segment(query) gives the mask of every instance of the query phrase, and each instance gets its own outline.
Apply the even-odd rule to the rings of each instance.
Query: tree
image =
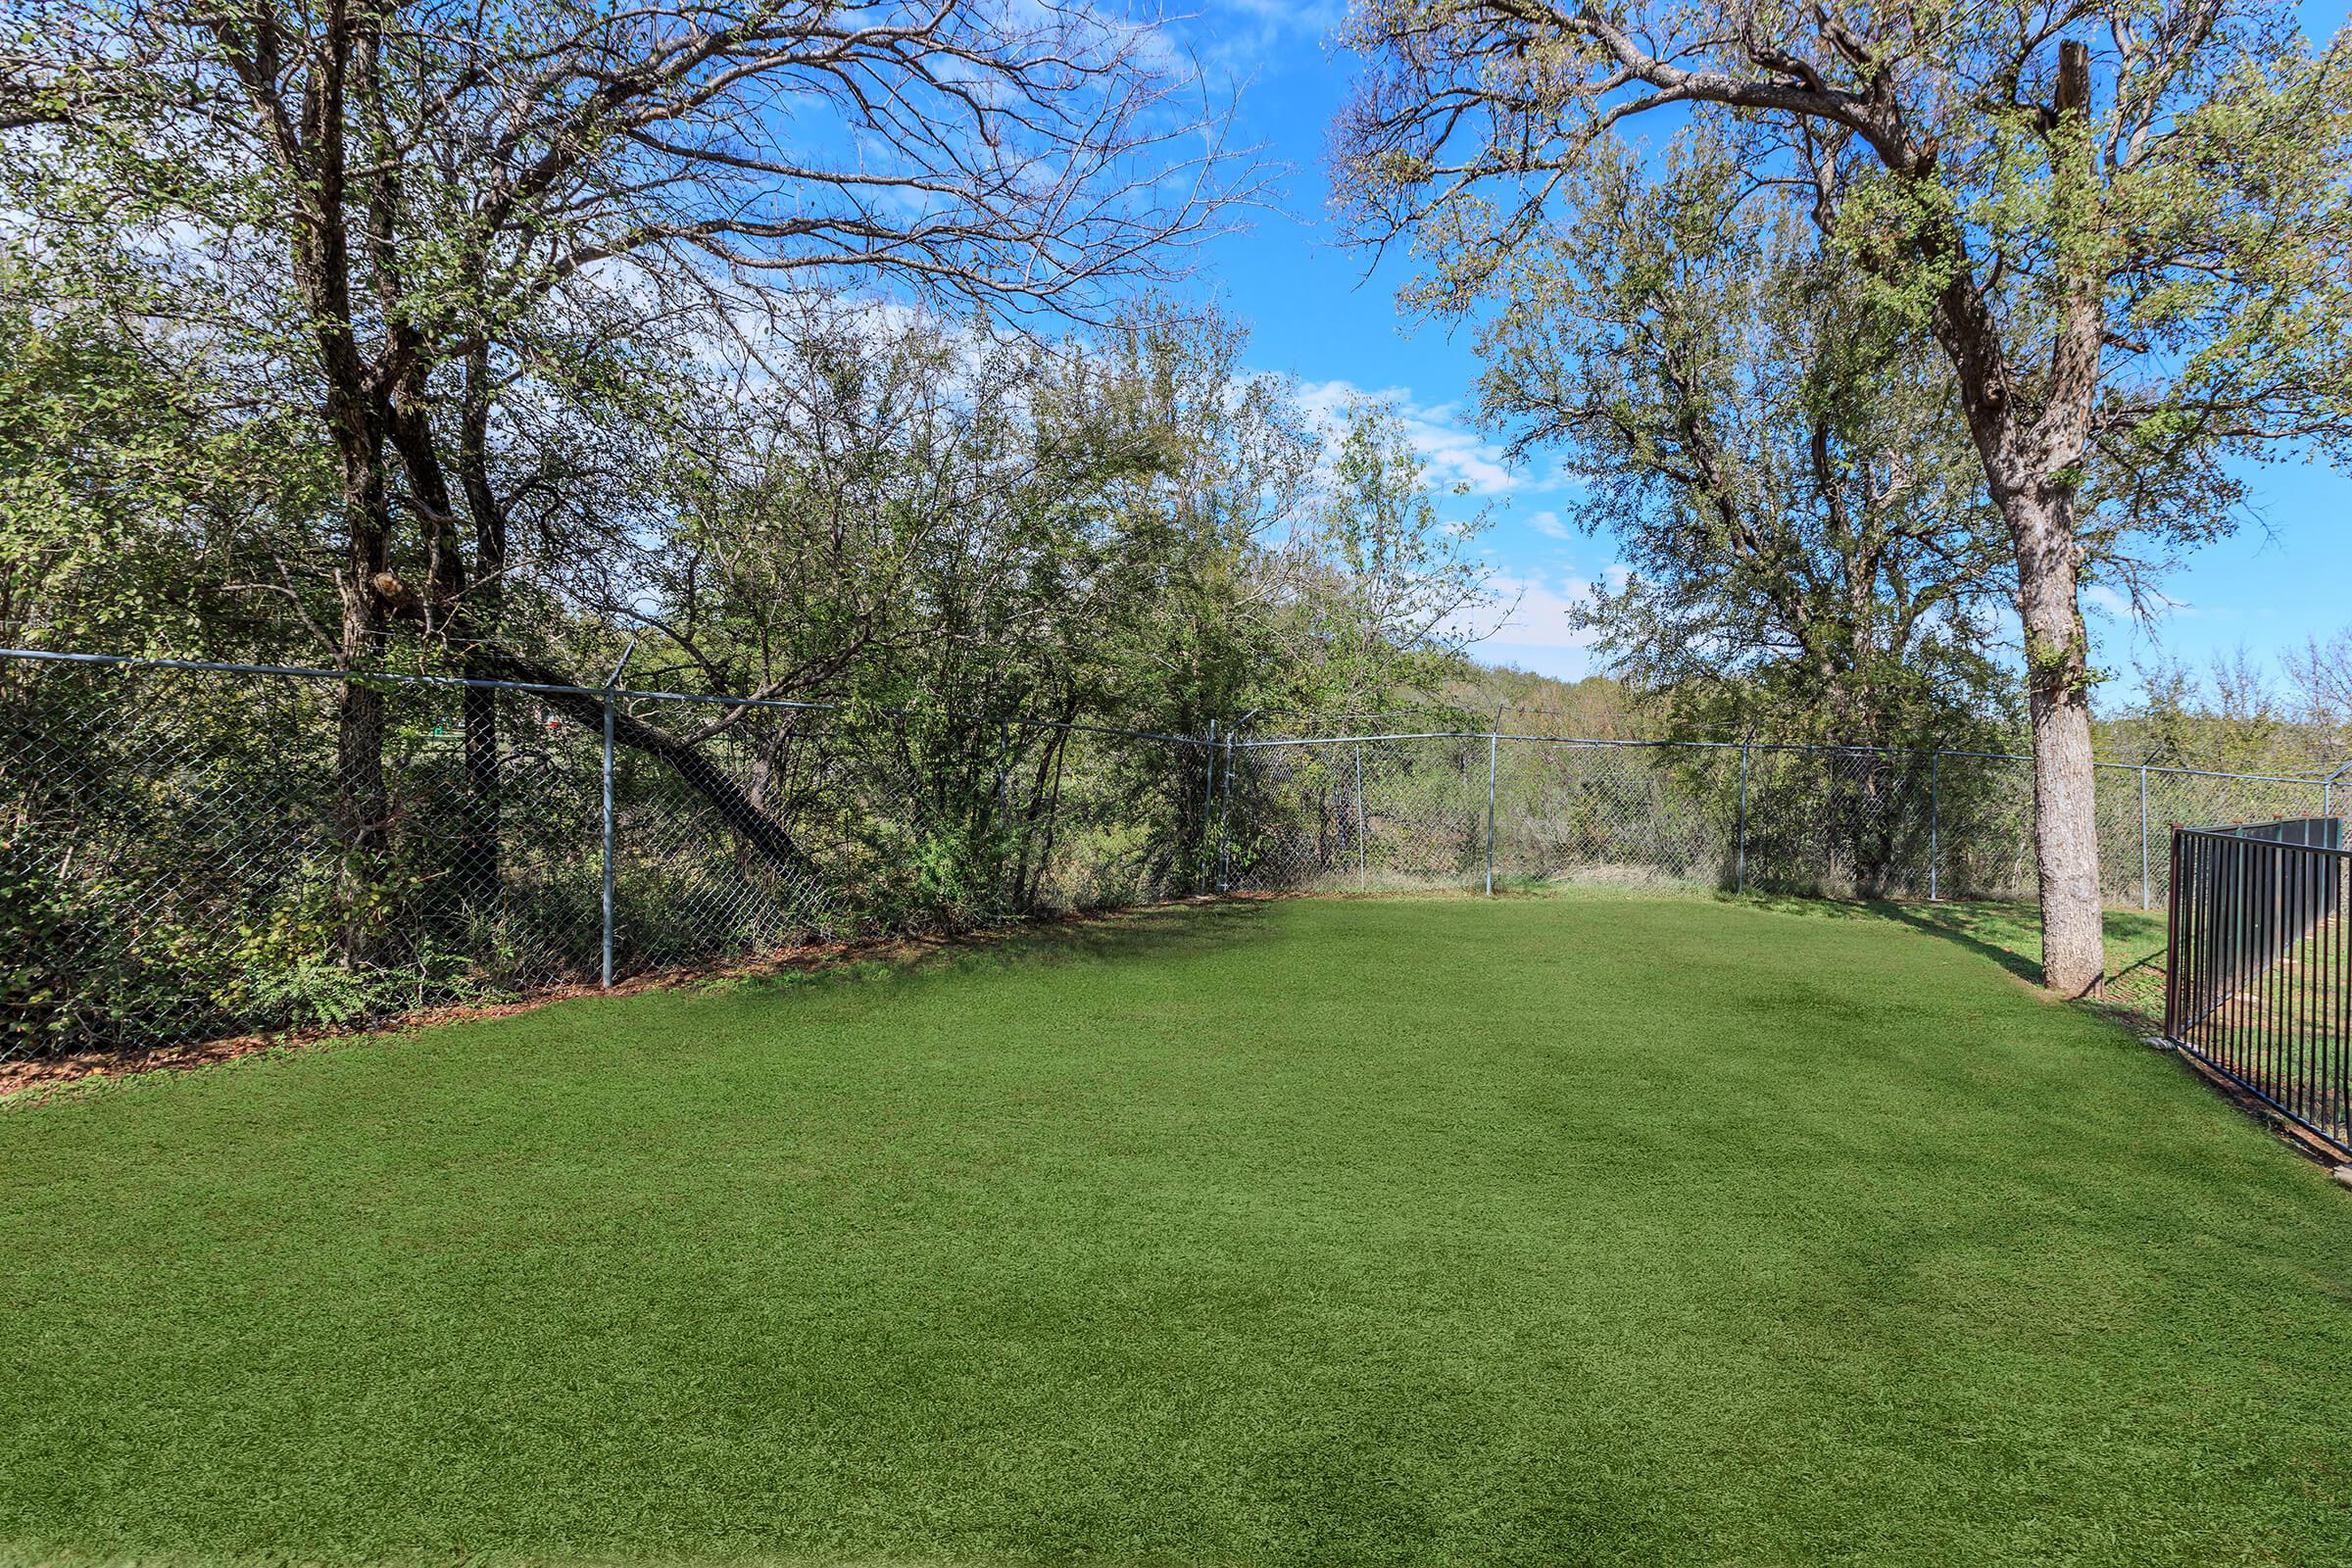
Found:
[[[2311,638],[2301,654],[2288,660],[2288,676],[2305,724],[2325,738],[2326,765],[2330,772],[2352,760],[2352,629],[2339,631],[2326,641]]]
[[[287,626],[331,611],[331,599],[303,574],[297,547],[333,477],[304,438],[303,420],[239,411],[233,389],[209,373],[200,345],[183,334],[147,332],[97,299],[74,296],[30,258],[0,255],[0,626],[9,642],[280,661],[303,643]]]
[[[2142,695],[2128,712],[2103,726],[2128,762],[2249,773],[2304,773],[2323,762],[2308,742],[2318,738],[2291,718],[2268,673],[2241,648],[2212,657],[2202,676],[2184,663],[2158,656],[2138,669]]]
[[[1727,221],[1722,161],[1699,139],[1652,185],[1628,159],[1592,172],[1600,201],[1517,248],[1493,284],[1512,305],[1480,331],[1483,414],[1510,429],[1514,455],[1555,451],[1582,487],[1572,512],[1583,526],[1611,534],[1631,571],[1619,588],[1597,585],[1578,614],[1619,673],[1666,714],[1668,733],[1850,743],[1890,748],[1987,747],[2002,715],[1989,609],[2004,592],[2007,554],[1931,344],[1857,288],[1851,267],[1786,204],[1749,204],[1749,221]]]
[[[1934,332],[2013,557],[2035,771],[2034,834],[2047,984],[2073,995],[2096,985],[2103,970],[2092,793],[2091,667],[2078,594],[2085,571],[2135,532],[2187,542],[2228,526],[2229,462],[2296,438],[2340,443],[2352,429],[2352,297],[2340,261],[2352,246],[2352,35],[2313,51],[2278,0],[2027,0],[1900,8],[1559,4],[1546,0],[1359,0],[1348,32],[1370,66],[1338,130],[1341,200],[1360,241],[1420,240],[1449,297],[1466,305],[1550,211],[1589,192],[1592,163],[1620,127],[1650,118],[1707,126],[1759,194],[1796,187],[1883,300]]]
[[[1444,518],[1429,486],[1426,462],[1412,445],[1396,408],[1377,400],[1355,399],[1343,410],[1324,493],[1306,531],[1296,541],[1298,594],[1291,620],[1303,644],[1286,662],[1298,686],[1286,704],[1298,711],[1362,714],[1387,709],[1403,697],[1433,690],[1445,680],[1478,633],[1476,612],[1488,606],[1492,572],[1473,547],[1492,522],[1489,510],[1459,521]]]
[[[688,0],[654,6],[533,4],[490,14],[446,0],[332,0],[318,8],[260,1],[235,7],[57,5],[0,55],[0,170],[9,202],[51,251],[89,254],[95,273],[144,255],[172,280],[169,313],[204,323],[261,395],[317,409],[340,468],[339,662],[357,673],[383,662],[396,626],[453,653],[465,673],[538,680],[562,677],[505,635],[510,504],[490,469],[496,423],[514,406],[605,391],[642,356],[695,352],[786,289],[834,282],[980,304],[1011,315],[1093,308],[1207,228],[1229,194],[1213,117],[1189,108],[1148,31],[1074,10],[888,4],[845,9],[764,0]],[[381,854],[386,813],[381,691],[355,677],[341,698],[342,830],[355,882]],[[495,866],[496,707],[479,693],[465,719],[475,818],[469,863]],[[774,837],[687,757],[672,756],[758,843]],[[626,744],[658,747],[655,734],[626,727]]]

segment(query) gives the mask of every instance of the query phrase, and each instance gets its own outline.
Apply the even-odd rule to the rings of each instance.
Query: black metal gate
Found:
[[[2165,1033],[2172,1042],[2352,1159],[2352,855],[2344,851],[2340,819],[2309,818],[2209,829],[2175,828],[2172,844]]]

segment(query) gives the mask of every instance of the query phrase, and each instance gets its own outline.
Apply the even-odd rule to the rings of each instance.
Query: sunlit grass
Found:
[[[1208,907],[1048,934],[902,971],[650,993],[166,1077],[0,1116],[1,1558],[167,1561],[1450,1563],[2340,1563],[2352,1549],[2352,1429],[2341,1409],[2352,1346],[2352,1199],[2121,1029],[2019,986],[1996,959],[2017,938],[1995,911],[1793,913],[1727,900],[1594,898],[1317,901]]]

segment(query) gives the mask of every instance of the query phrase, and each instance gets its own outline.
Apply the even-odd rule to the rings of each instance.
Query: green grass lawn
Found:
[[[2116,1026],[2034,998],[1962,933],[1695,899],[1292,902],[1150,915],[902,973],[571,1002],[523,1015],[155,1077],[0,1116],[0,1559],[1319,1564],[2352,1562],[2352,1198]]]
[[[1988,901],[1955,902],[1851,903],[1761,897],[1753,902],[1789,912],[1828,914],[1847,913],[1894,920],[1941,933],[2027,980],[2038,982],[2041,952],[2038,910],[2032,904]],[[2141,1029],[2162,1027],[2164,1002],[2167,929],[2164,911],[2109,908],[2104,914],[2106,987],[2093,1004]]]

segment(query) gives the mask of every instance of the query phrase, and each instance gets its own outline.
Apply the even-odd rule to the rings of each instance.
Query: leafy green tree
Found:
[[[1440,685],[1480,629],[1478,613],[1489,602],[1492,572],[1474,547],[1493,519],[1486,509],[1461,521],[1445,518],[1429,484],[1426,463],[1413,448],[1397,410],[1379,401],[1355,400],[1344,410],[1323,496],[1297,547],[1298,595],[1289,619],[1301,645],[1286,662],[1299,689],[1285,695],[1297,711],[1371,714]]]
[[[710,398],[703,430],[677,447],[670,522],[648,524],[639,568],[604,588],[612,613],[655,629],[638,658],[649,676],[724,690],[821,696],[859,707],[1110,724],[1197,736],[1242,712],[1378,706],[1443,671],[1485,577],[1466,554],[1476,534],[1444,521],[1392,413],[1358,409],[1331,454],[1285,381],[1244,369],[1245,337],[1228,322],[1155,308],[1127,316],[1090,341],[1005,343],[921,316],[808,307],[764,352],[768,374],[755,392]],[[952,724],[929,735],[922,774],[965,781],[942,812],[978,822],[985,799],[1014,799],[1021,821],[1052,821],[1066,732],[1040,728],[1013,736],[1018,789],[999,783],[1004,735]],[[697,734],[711,739],[745,722],[749,710],[720,710]]]
[[[1897,749],[1990,746],[2004,729],[2003,673],[1984,650],[1995,638],[1991,612],[2008,594],[2008,552],[1930,343],[1869,297],[1844,260],[1791,208],[1746,201],[1746,221],[1726,221],[1732,190],[1713,148],[1697,139],[1651,184],[1628,158],[1593,173],[1602,200],[1519,247],[1494,283],[1514,304],[1481,330],[1484,414],[1511,429],[1514,451],[1554,453],[1583,487],[1571,511],[1582,525],[1613,537],[1630,571],[1621,586],[1596,585],[1577,615],[1614,668],[1666,716],[1666,734],[1850,743]]]
[[[442,0],[247,6],[57,4],[9,43],[0,84],[0,195],[52,251],[105,279],[149,262],[166,314],[206,323],[222,366],[245,375],[251,399],[317,413],[339,474],[338,660],[355,672],[380,666],[400,634],[448,650],[469,675],[557,677],[506,621],[514,495],[501,492],[491,463],[502,419],[546,400],[608,396],[647,359],[660,365],[722,339],[782,290],[838,283],[953,299],[1015,315],[1093,308],[1209,225],[1229,193],[1212,123],[1176,106],[1180,78],[1148,32],[1080,11],[883,4],[839,12],[744,0],[693,0],[655,6],[530,4],[490,13]],[[377,685],[354,678],[342,694],[338,772],[355,903],[385,848],[385,701]],[[465,719],[473,800],[467,864],[495,866],[496,705],[482,693]],[[781,848],[759,814],[685,753],[662,752],[757,843]],[[660,735],[629,725],[624,743],[662,752]],[[566,716],[593,724],[596,705],[579,702]]]
[[[308,629],[332,612],[331,585],[319,571],[309,521],[333,480],[299,419],[244,414],[231,387],[208,372],[200,336],[145,329],[93,297],[73,297],[33,256],[0,254],[0,627],[12,645],[254,658],[317,657]]]
[[[2340,442],[2352,429],[2352,294],[2341,268],[2352,234],[2352,34],[2313,50],[2280,0],[2090,0],[1910,6],[1638,3],[1627,7],[1493,0],[1358,0],[1347,31],[1368,68],[1338,131],[1341,200],[1361,241],[1418,240],[1447,301],[1469,307],[1550,212],[1592,196],[1594,162],[1621,126],[1645,121],[1704,127],[1760,197],[1797,188],[1884,304],[1918,320],[1936,340],[2014,562],[2036,777],[2035,833],[2046,982],[2072,995],[2102,975],[2091,739],[2092,668],[2078,596],[2084,576],[2137,534],[2187,543],[2229,526],[2232,459],[2272,455],[2281,439]]]

